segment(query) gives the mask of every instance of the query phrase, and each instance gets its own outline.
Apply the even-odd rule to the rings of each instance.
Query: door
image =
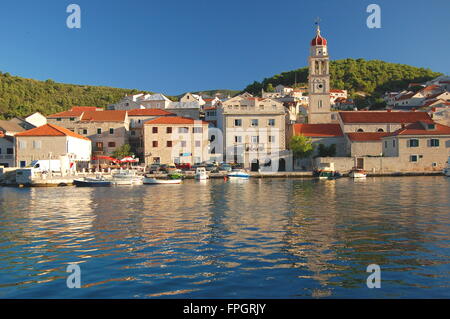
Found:
[[[357,168],[360,169],[364,169],[364,158],[357,158]]]

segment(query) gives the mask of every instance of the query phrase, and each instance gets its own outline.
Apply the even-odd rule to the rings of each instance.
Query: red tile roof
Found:
[[[48,118],[54,118],[73,117],[77,117],[81,116],[83,112],[90,111],[97,111],[98,108],[96,107],[76,106],[74,106],[69,110],[53,114],[48,116]]]
[[[15,135],[16,137],[27,136],[69,136],[85,140],[91,140],[83,136],[73,132],[65,128],[55,125],[51,124],[47,124],[30,130],[19,133]]]
[[[396,99],[398,101],[409,99],[413,97],[413,96],[417,94],[413,92],[411,93],[405,94],[401,96]]]
[[[389,135],[391,136],[408,135],[450,135],[450,127],[436,123],[432,123],[435,124],[435,129],[429,129],[427,130],[421,123],[417,122],[418,123],[413,123],[408,125],[404,128],[402,128],[391,134]]]
[[[382,137],[388,136],[391,133],[381,132],[358,132],[356,133],[347,133],[348,138],[352,141],[355,142],[363,142],[380,141]]]
[[[302,135],[310,137],[340,137],[344,135],[339,124],[294,124],[293,127],[294,131],[294,135]]]
[[[346,112],[339,112],[340,117],[345,124],[354,123],[403,123],[407,124],[416,122],[420,121],[425,122],[433,122],[430,116],[425,112],[399,112],[377,111],[348,111]]]
[[[214,107],[206,107],[208,108],[204,108],[204,110],[215,110],[218,108]]]
[[[127,111],[123,110],[107,110],[103,111],[90,111],[84,112],[82,117],[81,120],[83,122],[124,122],[127,114]]]
[[[346,93],[342,90],[337,89],[334,89],[330,90],[330,93]]]
[[[170,116],[166,117],[161,117],[145,122],[146,125],[163,124],[188,124],[192,125],[200,123],[203,124],[208,124],[208,122],[199,120],[195,120],[191,118],[190,118],[175,116],[168,117]]]
[[[161,109],[132,109],[134,110],[129,110],[128,113],[129,116],[175,116],[175,114]]]

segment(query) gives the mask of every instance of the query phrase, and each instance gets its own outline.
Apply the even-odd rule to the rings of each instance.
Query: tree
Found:
[[[291,138],[289,145],[289,147],[293,154],[293,160],[297,159],[303,159],[311,157],[314,151],[314,146],[312,143],[312,139],[307,137],[303,135],[296,135]]]
[[[114,158],[121,159],[128,156],[132,156],[134,155],[131,151],[131,147],[129,144],[125,144],[115,150],[112,155]]]
[[[275,92],[275,90],[272,84],[270,83],[268,83],[266,88],[266,92]]]

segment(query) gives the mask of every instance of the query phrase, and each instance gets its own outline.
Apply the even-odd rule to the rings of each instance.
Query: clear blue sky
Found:
[[[170,1],[152,0],[23,0],[19,1],[2,1],[0,5],[0,70],[15,75],[42,80],[52,79],[58,82],[110,86],[154,91],[172,95],[188,91],[215,89],[243,89],[248,83],[282,72],[305,66],[310,42],[314,34],[314,19],[320,15],[322,33],[329,41],[331,59],[355,58],[376,59],[430,68],[435,71],[450,74],[450,0],[324,0],[320,1],[290,0],[269,1],[261,0],[174,0]],[[66,28],[66,7],[73,2],[81,6],[82,12],[82,28],[78,30]],[[382,11],[382,29],[368,29],[366,7],[372,3],[380,4]]]

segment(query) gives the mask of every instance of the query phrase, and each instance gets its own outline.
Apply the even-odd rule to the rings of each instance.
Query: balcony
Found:
[[[245,151],[248,152],[263,152],[265,149],[265,144],[257,143],[246,143],[245,146]]]

